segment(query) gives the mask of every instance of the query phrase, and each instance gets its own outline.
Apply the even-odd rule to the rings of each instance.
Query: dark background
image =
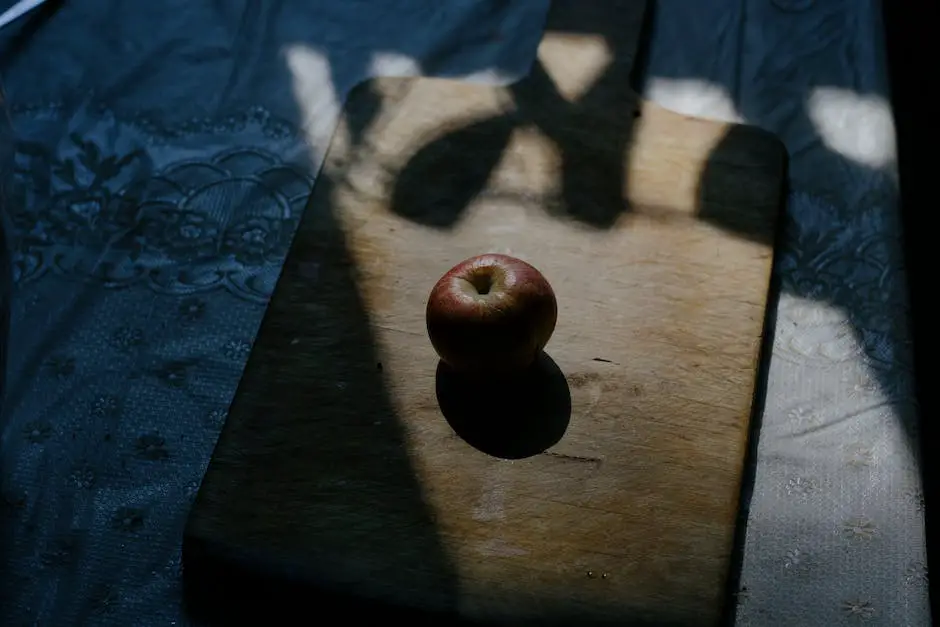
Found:
[[[935,16],[937,3],[909,3],[883,0],[883,8],[886,31],[887,51],[898,144],[902,223],[905,235],[905,260],[908,271],[918,401],[920,405],[920,423],[927,533],[928,570],[935,573],[940,561],[935,533],[931,533],[931,524],[937,517],[938,498],[935,477],[938,461],[931,455],[936,454],[937,426],[934,419],[939,404],[931,371],[937,352],[938,322],[931,305],[937,285],[935,269],[938,265],[936,253],[937,242],[933,225],[935,214],[940,208],[930,188],[937,175],[931,164],[936,162],[937,138],[936,101],[931,88],[938,75],[935,62],[929,61],[937,56],[933,43],[940,35]],[[936,576],[930,582],[931,613],[934,618],[940,616],[940,598]]]

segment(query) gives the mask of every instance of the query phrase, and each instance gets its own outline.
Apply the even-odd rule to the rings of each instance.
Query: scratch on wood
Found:
[[[571,461],[583,463],[589,463],[600,467],[603,461],[599,458],[583,456],[565,454],[548,451],[546,451],[541,454],[543,455],[566,461]]]
[[[416,336],[421,336],[424,334],[417,332],[408,330],[394,327],[386,325],[376,324],[373,327],[387,331],[409,335]]]
[[[621,517],[624,516],[624,512],[615,510],[592,506],[581,503],[577,504],[554,498],[548,498],[533,496],[532,498],[536,500],[582,511],[588,511]]]

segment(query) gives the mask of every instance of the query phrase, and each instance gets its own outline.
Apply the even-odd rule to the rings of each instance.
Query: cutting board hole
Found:
[[[552,358],[543,352],[533,366],[525,373],[511,379],[495,379],[467,378],[457,373],[441,361],[438,366],[436,376],[436,394],[442,414],[456,434],[476,449],[491,456],[503,459],[522,459],[543,453],[562,439],[568,427],[571,413],[571,395],[565,376]]]

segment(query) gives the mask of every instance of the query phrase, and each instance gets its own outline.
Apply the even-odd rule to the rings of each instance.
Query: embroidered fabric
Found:
[[[218,3],[194,1],[115,7],[97,0],[66,4],[3,64],[10,114],[17,135],[11,184],[3,193],[15,283],[5,408],[0,431],[0,625],[186,625],[179,603],[181,531],[293,235],[343,95],[365,75],[422,72],[503,81],[526,71],[548,3],[486,0],[355,2]],[[759,123],[782,135],[792,154],[789,219],[777,270],[782,285],[746,535],[737,620],[740,625],[929,625],[922,494],[917,471],[917,437],[893,163],[893,132],[887,103],[877,2],[798,0],[659,1],[644,84],[647,96],[680,111]]]
[[[12,271],[10,265],[12,253],[9,247],[9,239],[11,232],[11,226],[7,219],[8,210],[6,206],[7,200],[10,196],[10,186],[15,140],[13,135],[9,117],[5,115],[6,105],[2,83],[0,83],[0,408],[2,408],[5,389],[7,355],[6,357],[9,320],[10,302],[12,295]]]

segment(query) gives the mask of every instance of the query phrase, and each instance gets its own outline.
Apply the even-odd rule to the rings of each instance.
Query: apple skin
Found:
[[[443,362],[458,372],[479,375],[511,374],[523,371],[533,363],[549,340],[555,328],[557,317],[557,302],[553,289],[545,277],[533,266],[521,260],[503,254],[485,254],[462,261],[442,276],[432,289],[427,303],[426,316],[428,334],[433,347]]]

